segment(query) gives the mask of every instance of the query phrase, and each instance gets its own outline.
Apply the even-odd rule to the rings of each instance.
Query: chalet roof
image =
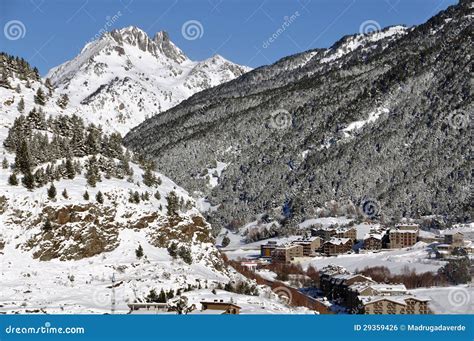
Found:
[[[338,274],[349,274],[351,273],[344,268],[344,267],[336,265],[331,265],[333,264],[323,267],[320,271],[320,273],[326,275],[330,276]]]
[[[418,230],[410,229],[393,229],[389,231],[391,232],[389,233],[416,233],[420,232]]]
[[[378,284],[372,284],[371,287],[375,290],[379,292],[387,292],[385,293],[394,292],[399,292],[401,291],[406,292],[407,290],[406,286],[403,284],[384,284],[380,283]]]
[[[295,240],[291,242],[292,244],[307,245],[311,244],[313,241],[317,240],[321,240],[321,238],[319,237],[307,237],[303,238],[300,238]]]
[[[293,244],[289,243],[290,244],[285,244],[277,246],[276,250],[285,250],[296,247],[301,247],[301,246],[297,244]]]
[[[368,233],[364,236],[364,240],[372,238],[379,240],[382,240],[383,236],[382,234],[374,233]]]
[[[231,302],[226,302],[222,300],[216,300],[214,301],[203,301],[199,302],[202,304],[213,305],[222,305],[231,306],[236,308],[241,309],[241,307]]]
[[[401,305],[405,306],[407,303],[406,301],[410,299],[416,300],[422,302],[426,302],[431,300],[427,298],[424,298],[418,297],[411,295],[400,295],[396,296],[358,296],[359,300],[365,305],[374,303],[380,301],[388,301]]]
[[[329,243],[335,245],[343,245],[351,241],[351,239],[349,238],[331,238],[331,239],[325,242],[324,244]]]

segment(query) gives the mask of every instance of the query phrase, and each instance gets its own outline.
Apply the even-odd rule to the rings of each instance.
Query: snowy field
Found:
[[[422,296],[431,299],[430,306],[434,313],[439,314],[474,314],[474,288],[471,283],[469,286],[465,285],[446,287],[440,287],[426,288],[409,290],[417,296]]]
[[[376,253],[358,254],[351,254],[339,255],[336,257],[316,257],[308,260],[307,258],[301,262],[304,268],[311,265],[319,269],[331,264],[343,266],[351,272],[357,269],[361,270],[365,267],[384,266],[388,267],[392,273],[400,273],[404,267],[408,266],[410,269],[414,269],[418,272],[435,272],[446,263],[445,262],[433,259],[427,259],[428,255],[427,243],[419,242],[411,248],[398,249],[391,251],[381,251]]]

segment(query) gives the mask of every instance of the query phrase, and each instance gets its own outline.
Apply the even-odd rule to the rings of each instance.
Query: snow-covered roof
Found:
[[[389,233],[416,233],[420,232],[418,230],[410,229],[393,229],[389,231],[391,232]]]
[[[373,303],[380,301],[388,301],[396,303],[401,305],[405,305],[407,304],[407,300],[411,299],[424,302],[430,301],[430,299],[428,298],[417,297],[412,295],[399,295],[397,296],[358,296],[359,300],[365,305]]]
[[[373,233],[369,233],[364,236],[364,240],[371,238],[374,238],[380,240],[383,238],[382,234]]]
[[[394,292],[406,292],[407,290],[406,286],[403,284],[372,284],[371,287],[375,290],[381,293],[383,292],[387,293]]]
[[[320,273],[323,274],[330,276],[337,274],[349,274],[351,273],[344,268],[344,267],[336,265],[332,265],[332,264],[326,266],[320,270]]]
[[[326,243],[330,243],[334,245],[342,245],[347,243],[352,240],[349,238],[331,238],[330,240],[325,242]]]

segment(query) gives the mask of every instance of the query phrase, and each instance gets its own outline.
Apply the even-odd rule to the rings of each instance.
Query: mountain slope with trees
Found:
[[[472,69],[472,3],[462,0],[458,5],[449,7],[423,24],[414,28],[393,27],[372,33],[345,37],[328,49],[313,50],[285,58],[274,64],[256,69],[235,80],[197,94],[164,113],[147,120],[124,137],[127,146],[160,160],[160,170],[173,176],[178,183],[191,192],[207,190],[197,195],[205,196],[214,209],[207,214],[215,228],[241,226],[264,214],[286,226],[293,225],[311,216],[328,202],[350,203],[363,208],[370,203],[369,217],[385,220],[436,215],[449,221],[472,221],[473,209],[471,191],[472,172],[470,123],[473,106],[470,76]],[[221,165],[220,174],[215,172],[216,164]]]

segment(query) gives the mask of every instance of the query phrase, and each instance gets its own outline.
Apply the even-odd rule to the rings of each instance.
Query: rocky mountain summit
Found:
[[[104,129],[124,134],[144,120],[172,107],[197,92],[233,79],[250,70],[250,68],[235,64],[218,55],[203,61],[191,61],[170,39],[166,31],[159,32],[152,38],[139,28],[131,26],[107,33],[99,39],[87,44],[77,57],[49,71],[47,76],[59,94],[67,94],[77,114],[85,119],[100,122]]]

